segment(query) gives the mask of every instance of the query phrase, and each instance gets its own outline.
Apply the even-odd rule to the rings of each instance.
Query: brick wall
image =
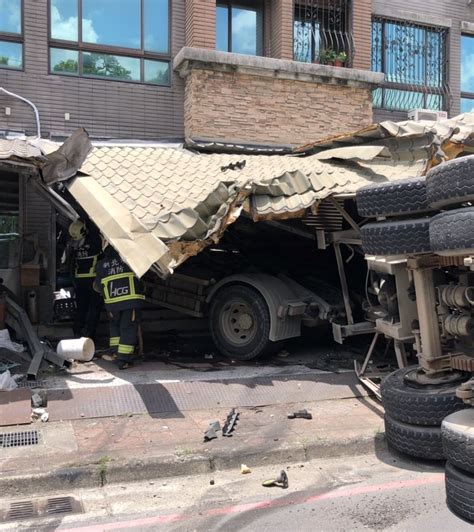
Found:
[[[269,24],[271,33],[270,40],[269,56],[274,58],[292,60],[293,58],[293,0],[275,0],[271,2],[271,11],[267,10],[267,17],[270,17],[270,22]]]
[[[186,0],[186,46],[211,49],[215,49],[215,30],[216,0]]]
[[[353,62],[354,68],[371,70],[371,30],[372,0],[353,0],[352,24],[355,52]]]
[[[185,135],[192,138],[282,145],[297,145],[329,136],[355,130],[372,123],[372,111],[370,89],[272,78],[240,73],[197,69],[190,72],[186,80],[185,103]]]

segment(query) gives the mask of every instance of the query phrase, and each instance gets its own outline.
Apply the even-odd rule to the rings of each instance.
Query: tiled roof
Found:
[[[98,215],[97,206],[91,208],[92,202],[100,195],[109,209],[115,206],[132,215],[143,228],[171,249],[171,259],[165,269],[183,261],[186,255],[183,251],[186,243],[218,240],[227,225],[239,215],[241,208],[245,208],[254,220],[284,218],[302,215],[305,209],[330,195],[349,194],[370,183],[419,175],[423,170],[425,161],[395,166],[381,162],[372,169],[366,160],[362,163],[319,160],[318,156],[198,154],[182,149],[143,147],[106,146],[94,148],[80,171],[89,177],[77,177],[70,189],[84,208],[104,232],[102,217]],[[93,179],[95,186],[89,186]]]

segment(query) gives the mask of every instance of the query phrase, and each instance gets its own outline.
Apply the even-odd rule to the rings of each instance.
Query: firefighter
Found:
[[[103,300],[93,287],[96,274],[96,267],[102,251],[102,241],[98,230],[92,226],[89,230],[82,221],[76,221],[69,225],[69,234],[71,238],[71,245],[73,252],[74,283],[75,287],[76,309],[73,326],[74,337],[85,336],[94,339],[103,306]]]
[[[105,247],[103,259],[98,263],[95,287],[103,296],[106,308],[110,318],[110,347],[116,349],[119,369],[126,369],[133,366],[135,349],[138,339],[139,325],[141,313],[145,298],[142,286],[139,280],[110,244]]]

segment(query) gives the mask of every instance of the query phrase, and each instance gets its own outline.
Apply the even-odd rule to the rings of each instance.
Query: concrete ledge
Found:
[[[379,73],[363,70],[318,64],[312,64],[293,61],[223,52],[206,49],[183,47],[173,60],[173,67],[181,77],[185,77],[193,70],[207,70],[229,72],[236,72],[263,77],[318,83],[323,83],[335,85],[342,85],[367,88],[373,88],[383,83],[385,77],[383,73]]]
[[[137,481],[152,480],[171,477],[196,475],[231,469],[239,470],[240,464],[245,463],[253,467],[268,465],[285,465],[317,459],[337,457],[352,457],[365,455],[386,447],[383,434],[372,435],[368,430],[365,434],[349,437],[339,441],[323,440],[286,443],[274,448],[251,448],[237,452],[233,449],[226,451],[216,451],[208,453],[191,453],[187,456],[163,455],[143,459],[131,458],[127,460],[110,456],[105,463],[102,459],[82,465],[76,465],[27,474],[11,475],[3,473],[0,479],[0,493],[8,494],[8,498],[26,497],[41,494],[65,493],[78,488],[95,488],[110,483],[123,483]]]

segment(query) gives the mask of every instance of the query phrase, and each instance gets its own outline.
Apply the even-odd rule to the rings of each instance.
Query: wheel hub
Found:
[[[253,311],[251,307],[248,303],[241,300],[230,301],[224,309],[221,318],[221,325],[223,332],[228,340],[237,345],[244,345],[250,342],[256,334],[257,329],[257,325]]]
[[[252,328],[253,324],[253,319],[251,315],[246,313],[244,313],[239,316],[237,320],[237,324],[239,328],[246,331]]]

